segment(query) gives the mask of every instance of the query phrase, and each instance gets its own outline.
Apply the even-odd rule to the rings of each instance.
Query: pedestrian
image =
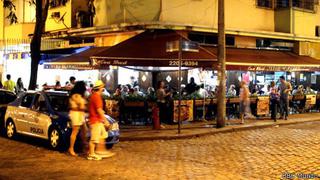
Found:
[[[100,80],[95,83],[95,84],[92,91],[93,91],[89,101],[89,122],[90,126],[91,136],[89,144],[89,154],[87,158],[89,160],[100,160],[103,158],[100,156],[106,157],[110,157],[114,155],[115,154],[105,150],[105,140],[108,134],[105,128],[106,125],[109,129],[110,128],[110,124],[108,120],[106,119],[104,110],[103,105],[102,93],[104,90],[105,84]],[[98,154],[95,150],[96,146],[99,150],[100,148],[100,153]],[[101,152],[101,150],[102,149],[105,151]]]
[[[279,86],[280,96],[280,109],[281,115],[280,119],[285,119],[286,121],[288,117],[288,113],[289,101],[288,97],[292,89],[292,87],[290,83],[286,81],[284,76],[280,76],[280,82],[281,82]]]
[[[70,146],[68,150],[69,154],[73,156],[77,156],[77,155],[74,150],[74,146],[77,136],[80,130],[81,136],[82,144],[84,148],[82,149],[86,149],[87,144],[86,141],[86,134],[87,130],[85,122],[85,115],[86,107],[87,101],[86,103],[85,97],[86,87],[85,82],[81,81],[77,81],[70,93],[69,103],[70,107],[69,117],[70,117],[72,125],[72,132],[70,138]]]
[[[237,92],[236,93],[235,85],[233,84],[231,84],[228,90],[227,95],[232,97],[236,96]]]
[[[54,87],[55,90],[61,90],[61,85],[60,81],[56,81],[56,83]]]
[[[16,89],[14,90],[16,90],[16,94],[18,94],[26,90],[24,87],[23,83],[21,78],[18,78],[16,85]]]
[[[186,85],[185,90],[187,93],[189,95],[196,91],[197,85],[195,82],[195,79],[192,77],[191,76],[189,84]]]
[[[0,79],[0,89],[4,88],[3,87],[2,81]]]
[[[15,86],[16,86],[15,82],[11,80],[11,75],[9,74],[7,74],[6,79],[7,77],[7,81],[4,82],[3,87],[5,89],[9,91],[15,92]]]
[[[250,103],[249,94],[250,96],[249,90],[247,86],[245,81],[241,81],[240,86],[240,114],[241,124],[244,124],[244,117],[246,113],[248,113],[250,107]]]
[[[278,89],[276,88],[275,83],[273,80],[270,85],[269,93],[270,99],[271,116],[271,120],[272,118],[276,123],[276,118],[278,110],[279,103],[280,99],[280,94],[278,93]]]
[[[72,87],[71,88],[75,85],[76,81],[76,78],[73,76],[72,75],[69,79],[70,83],[69,81],[68,86]]]
[[[159,108],[159,116],[160,122],[167,122],[169,121],[167,115],[168,110],[167,107],[167,103],[166,101],[167,97],[171,95],[171,93],[165,91],[165,85],[163,81],[159,81],[158,84],[158,88],[156,92],[157,98],[157,104]]]

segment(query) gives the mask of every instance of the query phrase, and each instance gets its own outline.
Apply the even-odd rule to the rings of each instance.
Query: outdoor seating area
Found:
[[[141,98],[139,99],[116,99],[106,99],[107,114],[118,120],[125,125],[148,125],[152,124],[152,110],[156,107],[156,103],[148,100],[147,98]],[[199,121],[203,120],[210,121],[214,121],[216,117],[217,111],[216,113],[217,99],[215,98],[208,98],[204,99],[184,99],[181,103],[181,113],[182,121]],[[298,114],[310,112],[319,112],[320,108],[320,94],[309,94],[305,95],[295,95],[289,96],[289,106],[290,114]],[[250,96],[250,104],[251,113],[258,119],[262,117],[270,117],[270,109],[269,107],[270,103],[269,96]],[[228,119],[239,119],[239,109],[240,101],[239,97],[226,97],[226,111]],[[168,105],[168,110],[167,115],[169,124],[173,124],[177,123],[177,100],[172,100]]]

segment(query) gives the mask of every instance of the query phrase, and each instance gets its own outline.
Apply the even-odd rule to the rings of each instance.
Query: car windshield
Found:
[[[49,94],[51,95],[48,95],[49,102],[51,106],[54,111],[63,112],[67,112],[68,110],[68,104],[69,104],[68,100],[68,96],[64,95],[55,95]]]

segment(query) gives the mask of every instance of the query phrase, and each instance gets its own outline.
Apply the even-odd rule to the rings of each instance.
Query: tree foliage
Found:
[[[8,17],[7,15],[6,18],[9,19],[11,25],[12,24],[17,23],[18,21],[18,19],[15,12],[16,11],[16,7],[12,1],[13,0],[1,0],[3,1],[3,5],[4,9],[8,9],[9,11]]]

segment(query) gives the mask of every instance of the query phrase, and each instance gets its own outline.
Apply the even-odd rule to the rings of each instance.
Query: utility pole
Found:
[[[217,128],[220,128],[225,126],[226,109],[226,66],[225,59],[226,55],[225,40],[225,15],[224,13],[225,9],[224,4],[224,0],[218,0],[218,75],[219,85],[217,97]]]

